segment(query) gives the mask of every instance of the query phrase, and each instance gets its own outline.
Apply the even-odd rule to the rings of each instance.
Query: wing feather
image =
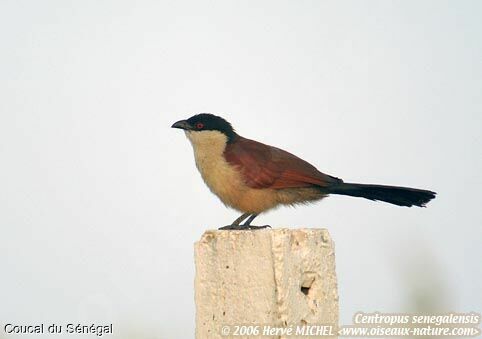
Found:
[[[240,171],[246,184],[250,187],[258,189],[267,188],[279,189],[290,188],[298,188],[314,186],[326,187],[334,183],[342,182],[342,180],[325,174],[317,170],[314,166],[290,153],[278,148],[270,146],[248,139],[238,136],[234,142],[228,144],[225,150],[224,155],[228,163],[237,167]]]

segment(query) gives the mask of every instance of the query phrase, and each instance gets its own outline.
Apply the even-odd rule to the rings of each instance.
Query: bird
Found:
[[[225,230],[252,230],[271,226],[255,226],[250,224],[259,214],[283,205],[291,206],[310,203],[320,200],[331,194],[343,195],[368,199],[406,207],[416,206],[423,207],[437,195],[434,191],[405,187],[370,184],[348,183],[339,178],[320,172],[315,166],[285,150],[240,136],[228,121],[221,117],[210,113],[199,113],[187,119],[175,122],[171,127],[183,130],[193,149],[196,166],[209,189],[227,206],[239,211],[243,214],[230,224],[218,229]]]

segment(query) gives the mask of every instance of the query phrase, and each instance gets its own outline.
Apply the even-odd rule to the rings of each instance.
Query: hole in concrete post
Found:
[[[302,275],[301,280],[301,284],[300,289],[303,294],[307,296],[308,296],[309,293],[314,281],[315,281],[315,275],[311,272],[306,272]]]

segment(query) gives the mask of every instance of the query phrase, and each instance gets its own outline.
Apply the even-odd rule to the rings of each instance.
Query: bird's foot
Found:
[[[249,225],[226,225],[228,226],[220,227],[219,230],[256,230],[268,228],[272,228],[271,227],[270,225],[257,226]]]
[[[273,228],[269,225],[257,226],[252,225],[248,225],[247,228],[251,230],[256,230],[268,228]]]
[[[229,225],[218,228],[218,230],[247,230],[247,227],[243,225],[238,225],[232,224],[234,225]]]

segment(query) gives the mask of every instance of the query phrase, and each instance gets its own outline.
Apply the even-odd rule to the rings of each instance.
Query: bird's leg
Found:
[[[251,215],[251,213],[245,213],[243,214],[234,221],[233,222],[231,225],[234,226],[239,226],[241,222]]]
[[[250,225],[251,223],[259,214],[255,214],[257,213],[253,214],[247,219],[243,225],[245,227],[248,229],[257,229],[270,228],[272,227],[268,225],[260,226],[252,226]]]
[[[251,213],[244,213],[234,221],[233,222],[231,225],[229,225],[219,228],[219,230],[242,230],[247,229],[244,225],[240,225],[241,222],[251,215]]]
[[[246,226],[250,226],[250,223],[259,215],[257,214],[252,214],[244,223],[243,225]]]

